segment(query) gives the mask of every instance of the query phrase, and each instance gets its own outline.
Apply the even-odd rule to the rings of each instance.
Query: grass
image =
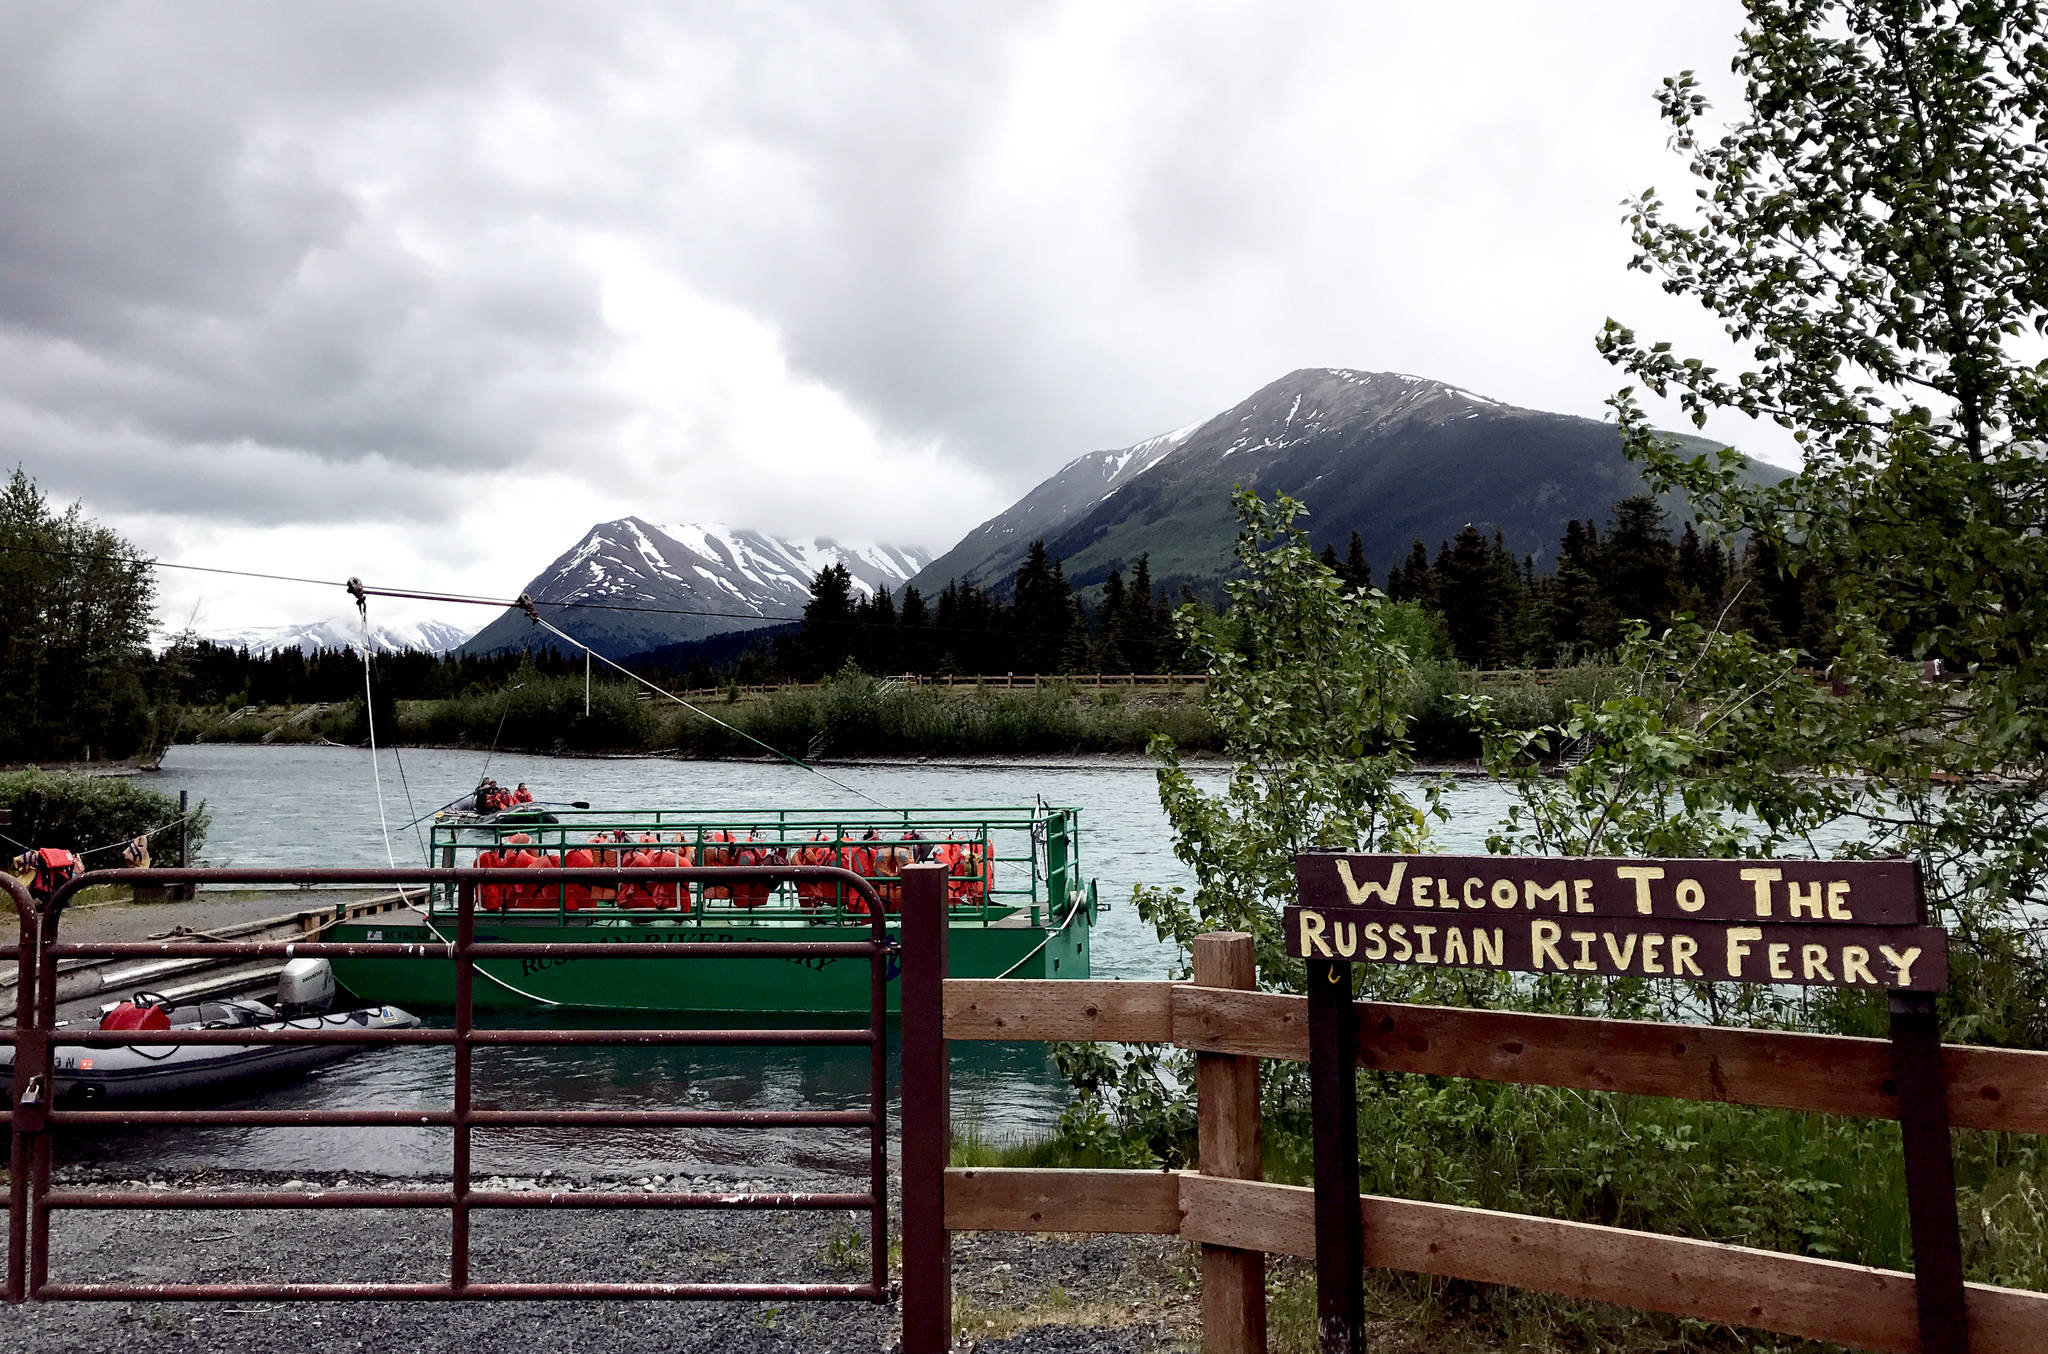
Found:
[[[1121,1163],[1092,1148],[1075,1146],[1055,1131],[1004,1138],[989,1138],[979,1124],[971,1123],[953,1125],[949,1157],[951,1166],[966,1168],[1101,1169],[1118,1167]]]
[[[981,1341],[1005,1339],[1035,1328],[1054,1325],[1070,1329],[1111,1329],[1131,1325],[1135,1314],[1129,1305],[1121,1302],[1077,1301],[1057,1283],[1021,1303],[985,1304],[965,1295],[955,1297],[953,1327],[957,1339]]]
[[[1054,682],[1034,688],[902,686],[851,674],[817,686],[716,699],[702,705],[728,729],[671,702],[642,700],[643,689],[615,681],[593,684],[587,715],[581,677],[530,677],[507,687],[447,699],[398,702],[397,742],[445,746],[495,746],[511,752],[669,752],[694,759],[764,756],[758,741],[797,757],[944,756],[1141,753],[1155,735],[1165,735],[1184,752],[1215,751],[1219,736],[1198,691],[1167,692],[1142,688],[1085,689]],[[1611,669],[1589,665],[1544,677],[1495,678],[1440,663],[1419,669],[1409,701],[1415,754],[1426,761],[1476,757],[1479,739],[1453,700],[1460,694],[1485,693],[1509,725],[1528,727],[1560,721],[1570,700],[1597,698],[1614,679]],[[358,701],[324,707],[265,707],[223,725],[228,710],[205,712],[206,742],[358,743],[365,739]]]

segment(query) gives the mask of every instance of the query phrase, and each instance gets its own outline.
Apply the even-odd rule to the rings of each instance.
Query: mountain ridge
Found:
[[[659,523],[630,515],[593,525],[572,548],[535,576],[522,591],[548,621],[609,657],[622,658],[667,645],[686,644],[714,635],[778,624],[800,617],[816,573],[830,565],[845,565],[857,591],[868,596],[878,587],[896,588],[930,560],[929,551],[876,544],[850,546],[822,537],[795,540],[719,523]],[[483,654],[559,642],[536,631],[524,613],[514,607],[503,612],[462,647],[464,653]]]
[[[205,641],[224,648],[245,649],[254,656],[265,657],[287,648],[298,648],[303,654],[325,649],[360,649],[363,637],[362,621],[356,616],[344,615],[313,622],[245,628],[201,636]],[[443,654],[460,648],[473,632],[470,628],[432,619],[423,621],[371,623],[372,654],[412,650]]]
[[[1377,577],[1406,555],[1414,539],[1433,551],[1467,524],[1500,531],[1512,553],[1548,563],[1566,522],[1574,517],[1603,519],[1615,502],[1648,488],[1623,453],[1616,425],[1593,419],[1526,409],[1443,382],[1401,373],[1305,367],[1269,383],[1233,407],[1176,434],[1174,444],[1061,517],[1017,511],[1086,461],[1116,453],[1090,453],[1065,466],[1006,511],[981,525],[911,580],[929,595],[957,576],[1004,594],[1033,539],[1043,539],[1073,585],[1088,589],[1145,554],[1158,584],[1211,589],[1229,575],[1235,528],[1229,493],[1235,485],[1290,494],[1308,505],[1311,539],[1343,551],[1355,529]],[[1753,476],[1768,481],[1788,473],[1750,462]],[[971,542],[999,543],[995,549],[963,550]],[[1683,513],[1683,503],[1667,498],[1667,509]],[[1696,438],[1681,438],[1687,445],[1718,446]]]

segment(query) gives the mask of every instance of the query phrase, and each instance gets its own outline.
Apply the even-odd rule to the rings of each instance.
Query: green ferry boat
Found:
[[[632,944],[663,940],[706,942],[866,940],[873,932],[865,900],[840,885],[685,882],[605,888],[549,880],[553,867],[802,864],[840,865],[870,879],[893,910],[903,864],[936,860],[949,866],[949,970],[951,977],[1088,978],[1091,933],[1099,908],[1095,885],[1081,876],[1076,808],[737,811],[712,815],[673,810],[526,809],[494,819],[437,821],[427,847],[438,866],[531,867],[532,882],[481,888],[475,922],[477,944],[567,942]],[[696,1013],[852,1014],[869,1010],[869,961],[811,957],[680,958],[652,954],[644,958],[478,959],[472,997],[479,1008]],[[454,963],[430,953],[333,959],[336,982],[360,1000],[417,1010],[454,1005]],[[321,938],[338,942],[387,941],[441,947],[454,936],[457,906],[453,887],[440,887],[409,909],[333,923]],[[893,962],[887,1004],[899,1009]]]

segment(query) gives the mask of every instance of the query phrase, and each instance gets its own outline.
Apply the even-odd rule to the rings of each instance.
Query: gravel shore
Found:
[[[324,1351],[492,1350],[512,1354],[801,1350],[808,1354],[888,1350],[898,1343],[896,1309],[848,1303],[749,1302],[423,1303],[51,1303],[0,1309],[0,1347],[35,1354],[196,1351],[302,1354]],[[1151,1354],[1199,1347],[1191,1263],[1179,1243],[1153,1238],[971,1234],[955,1238],[954,1284],[963,1347],[989,1353]],[[167,1210],[154,1212],[64,1212],[53,1216],[51,1274],[57,1281],[434,1281],[446,1276],[447,1215],[426,1209],[227,1214]],[[866,1273],[865,1220],[839,1213],[482,1211],[473,1218],[472,1274],[478,1281],[559,1279],[856,1282]],[[431,1181],[213,1171],[196,1176],[131,1178],[101,1169],[70,1167],[58,1172],[62,1183],[113,1189],[436,1188]],[[599,1176],[568,1181],[575,1188],[662,1190],[747,1187],[754,1182],[685,1176],[614,1179]],[[478,1188],[563,1188],[565,1178],[478,1180]],[[761,1188],[792,1188],[781,1178]]]

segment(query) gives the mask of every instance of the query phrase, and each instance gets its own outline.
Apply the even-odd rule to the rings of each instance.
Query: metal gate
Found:
[[[83,874],[39,905],[10,873],[0,876],[20,916],[19,943],[0,948],[18,967],[12,1094],[6,1300],[316,1300],[639,1299],[888,1300],[885,987],[892,950],[883,903],[867,879],[833,866],[556,869],[548,872],[549,883],[816,882],[840,885],[867,899],[871,934],[861,941],[638,941],[630,945],[590,942],[528,944],[474,939],[478,887],[530,881],[534,872],[515,868],[119,870]],[[49,1276],[50,1215],[57,1210],[340,1209],[445,1209],[452,1226],[447,1281],[278,1283],[65,1283]],[[865,1283],[476,1282],[470,1279],[470,1220],[477,1209],[592,1209],[855,1210],[868,1214],[870,1273]],[[55,1027],[57,974],[62,961],[87,958],[308,957],[394,954],[447,959],[457,965],[453,1029],[343,1029],[99,1031]],[[476,1029],[471,1008],[477,959],[612,958],[657,955],[684,960],[726,957],[865,958],[871,967],[869,1021],[864,1028],[678,1030]],[[870,1148],[866,1193],[704,1193],[480,1190],[472,1187],[471,1130],[570,1126],[835,1128],[865,1130]],[[57,1048],[270,1043],[402,1044],[453,1048],[453,1101],[443,1109],[89,1109],[54,1105]],[[853,1110],[479,1109],[471,1104],[473,1050],[514,1045],[867,1046],[871,1063],[868,1107]],[[448,1190],[211,1191],[58,1189],[52,1184],[53,1138],[60,1129],[118,1125],[265,1127],[450,1127],[452,1185]],[[175,940],[72,945],[58,938],[64,906],[80,889],[109,884],[341,884],[455,889],[459,900],[454,937],[446,944]]]

